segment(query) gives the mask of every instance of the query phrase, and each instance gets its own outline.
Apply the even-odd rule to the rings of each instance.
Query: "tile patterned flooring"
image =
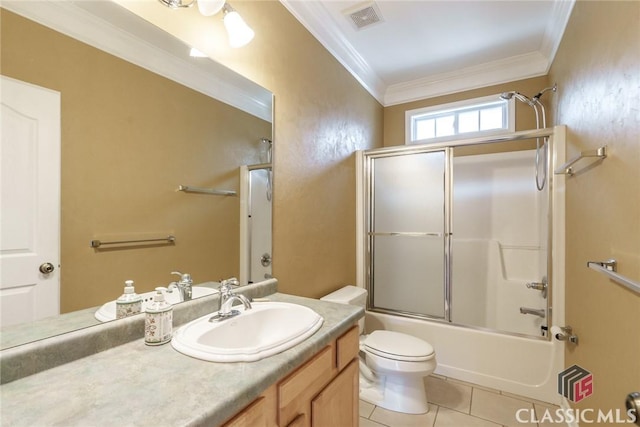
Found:
[[[387,410],[360,400],[360,427],[472,427],[521,426],[525,425],[543,427],[548,427],[543,423],[519,423],[516,417],[516,412],[522,408],[534,411],[540,418],[545,409],[554,410],[558,408],[550,404],[456,380],[433,374],[425,379],[430,409],[427,414],[409,415]],[[524,415],[529,419],[529,411]]]

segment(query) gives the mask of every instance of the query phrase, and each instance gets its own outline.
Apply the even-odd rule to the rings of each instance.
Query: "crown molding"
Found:
[[[554,0],[551,15],[546,27],[540,49],[541,54],[545,56],[548,60],[549,65],[547,69],[547,73],[554,60],[573,9],[576,0]]]
[[[338,27],[330,14],[321,2],[292,0],[280,0],[281,4],[340,62],[371,95],[381,103],[383,102],[386,85],[367,62],[344,36],[342,30]]]
[[[89,2],[47,1],[2,1],[2,7],[33,21],[160,75],[220,101],[272,123],[272,93],[214,61],[206,58],[190,58],[188,46],[171,35],[111,1]]]
[[[450,72],[431,75],[426,77],[389,86],[386,91],[384,101],[384,106],[389,106],[479,88],[529,78],[545,75],[548,68],[548,59],[538,52],[533,52],[528,54],[520,55]]]
[[[321,2],[313,2],[290,0],[279,0],[296,18],[358,81],[366,90],[384,106],[389,106],[422,99],[454,93],[507,82],[546,75],[550,68],[576,0],[554,0],[550,19],[545,29],[540,49],[537,51],[446,73],[434,74],[410,81],[387,86],[366,61],[355,49],[343,35],[341,30]]]

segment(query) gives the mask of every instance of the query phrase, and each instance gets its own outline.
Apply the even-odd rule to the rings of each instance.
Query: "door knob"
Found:
[[[52,273],[55,269],[54,265],[48,262],[41,264],[39,268],[39,271],[44,274],[48,274]]]

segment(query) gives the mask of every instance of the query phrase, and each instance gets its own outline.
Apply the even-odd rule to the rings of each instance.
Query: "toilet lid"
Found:
[[[407,361],[424,361],[432,358],[434,354],[434,350],[432,346],[424,340],[402,333],[390,331],[379,330],[371,333],[364,341],[365,349],[376,355],[396,360]]]

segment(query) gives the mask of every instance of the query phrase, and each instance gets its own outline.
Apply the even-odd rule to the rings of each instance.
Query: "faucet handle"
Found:
[[[185,283],[192,283],[192,280],[190,274],[186,273],[182,273],[177,271],[172,271],[171,274],[180,276],[180,281],[178,282]]]
[[[221,286],[239,286],[239,282],[237,278],[233,277],[231,278],[222,280],[220,283],[221,283]]]

